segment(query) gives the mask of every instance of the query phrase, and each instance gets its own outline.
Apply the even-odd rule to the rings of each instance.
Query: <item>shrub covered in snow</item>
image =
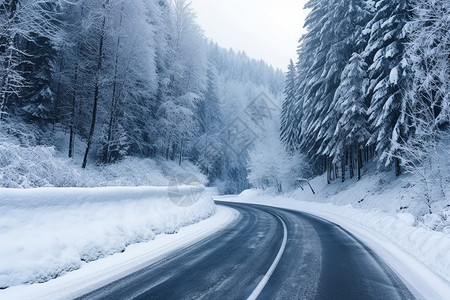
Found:
[[[95,166],[91,166],[84,170],[72,160],[61,158],[59,153],[54,147],[38,146],[23,146],[7,141],[1,141],[0,146],[0,187],[15,188],[47,187],[52,186],[61,187],[135,186],[145,185],[160,186],[166,185],[175,174],[182,173],[189,173],[196,174],[202,184],[206,184],[206,178],[200,174],[199,170],[189,162],[184,163],[181,168],[176,162],[162,160],[142,159],[129,157],[115,164]]]

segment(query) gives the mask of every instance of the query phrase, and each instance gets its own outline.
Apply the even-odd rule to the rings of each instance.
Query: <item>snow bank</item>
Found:
[[[118,253],[85,265],[79,269],[44,283],[14,286],[6,289],[0,290],[0,299],[17,300],[31,299],[38,300],[58,300],[75,299],[104,286],[114,281],[129,275],[145,267],[166,257],[168,253],[181,249],[210,236],[220,230],[226,227],[233,222],[239,217],[239,212],[223,206],[218,206],[217,211],[212,217],[198,223],[181,228],[177,234],[165,234],[157,235],[153,241],[130,245],[124,253]]]
[[[358,191],[350,188],[342,190],[343,195],[337,194],[319,199],[312,195],[311,190],[297,191],[289,195],[280,196],[274,193],[255,190],[248,190],[235,197],[224,197],[219,200],[270,205],[307,212],[324,218],[342,226],[359,237],[365,237],[364,242],[369,241],[373,242],[374,238],[367,238],[368,235],[375,236],[378,243],[377,247],[383,248],[382,252],[389,252],[391,256],[393,252],[404,253],[394,257],[393,261],[406,261],[402,266],[408,270],[410,274],[403,270],[404,277],[419,276],[410,280],[413,288],[417,289],[431,299],[444,299],[443,295],[450,292],[450,235],[442,232],[438,232],[415,226],[416,222],[413,215],[405,213],[394,213],[384,212],[379,209],[369,209],[365,210],[354,207],[350,204],[339,206],[334,204],[303,201],[297,199],[302,198],[316,199],[321,202],[330,201],[336,201],[336,198],[347,197],[347,201],[353,201],[358,202]],[[413,259],[406,259],[405,256],[412,256]],[[426,274],[430,269],[432,273]],[[324,194],[319,191],[318,195]],[[389,248],[390,243],[394,246]],[[357,185],[352,188],[357,189]],[[338,201],[344,201],[343,198]]]
[[[176,197],[194,197],[191,205],[179,206],[173,197],[174,193],[169,193],[167,187],[141,187],[137,188],[125,187],[87,189],[81,188],[0,189],[0,240],[2,245],[0,249],[0,288],[26,283],[45,282],[62,274],[79,268],[84,264],[115,253],[123,252],[128,245],[154,239],[156,234],[177,232],[181,227],[200,221],[214,214],[216,209],[211,197],[211,191],[205,192],[197,187],[181,186],[176,189]]]

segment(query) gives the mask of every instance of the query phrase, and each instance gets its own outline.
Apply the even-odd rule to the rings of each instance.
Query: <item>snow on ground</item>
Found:
[[[107,165],[96,165],[90,162],[85,170],[81,169],[81,162],[76,159],[72,160],[66,158],[63,154],[53,147],[41,146],[22,146],[2,138],[0,133],[0,187],[13,188],[30,188],[51,186],[60,187],[88,187],[111,186],[166,186],[175,174],[186,173],[195,174],[199,182],[205,184],[207,180],[196,167],[189,162],[184,162],[180,167],[177,162],[161,159],[145,159],[128,157],[118,163]],[[82,157],[80,153],[77,157]]]
[[[96,261],[87,264],[83,264],[81,268],[52,280],[44,283],[26,285],[14,286],[4,290],[0,290],[0,299],[18,300],[29,299],[40,299],[44,300],[51,299],[72,299],[83,295],[114,281],[130,274],[165,257],[170,251],[176,251],[207,237],[230,224],[238,218],[239,213],[232,209],[219,206],[215,215],[198,223],[181,228],[177,234],[160,234],[153,240],[148,242],[130,245],[124,253],[118,253]]]
[[[0,287],[2,288],[19,284],[45,282],[67,272],[79,269],[87,263],[125,250],[128,245],[153,240],[157,234],[172,234],[178,232],[180,228],[203,220],[215,214],[216,207],[211,198],[214,189],[205,190],[190,186],[174,186],[169,189],[168,187],[124,187],[92,188],[49,188],[27,189],[0,189]]]
[[[447,231],[439,232],[416,226],[416,220],[414,216],[400,211],[409,192],[403,181],[392,182],[387,185],[388,180],[395,179],[379,175],[368,176],[360,182],[350,181],[345,184],[337,184],[327,185],[324,177],[315,178],[311,183],[316,192],[314,196],[308,187],[283,195],[278,195],[272,191],[248,190],[237,196],[230,196],[220,197],[219,200],[225,201],[261,204],[297,210],[313,214],[337,224],[352,233],[374,250],[385,260],[414,291],[426,299],[447,299],[450,294],[450,236]]]

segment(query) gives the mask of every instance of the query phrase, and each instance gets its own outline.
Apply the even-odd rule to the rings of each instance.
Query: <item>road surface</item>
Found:
[[[240,218],[227,228],[200,242],[170,254],[165,259],[88,294],[78,299],[257,299],[414,299],[414,297],[393,271],[368,248],[352,235],[337,225],[304,213],[262,206],[218,202],[240,211]]]

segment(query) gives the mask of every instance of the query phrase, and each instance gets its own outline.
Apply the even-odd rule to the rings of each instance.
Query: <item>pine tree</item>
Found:
[[[370,81],[366,96],[371,100],[368,112],[370,123],[374,131],[368,143],[376,145],[376,151],[379,156],[380,165],[387,166],[392,163],[392,158],[399,154],[396,150],[396,145],[404,142],[408,134],[407,119],[401,118],[402,102],[408,79],[404,57],[405,53],[405,44],[407,40],[404,30],[411,8],[409,1],[405,0],[379,0],[376,4],[376,13],[372,20],[367,24],[365,31],[369,36],[367,47],[363,53],[363,57],[369,63],[368,76]],[[401,173],[398,159],[394,159],[397,176]]]
[[[281,140],[287,145],[288,149],[293,150],[297,148],[297,145],[299,133],[297,131],[297,125],[300,121],[300,112],[296,113],[294,109],[294,105],[296,100],[296,84],[295,86],[296,69],[292,60],[291,59],[288,68],[288,73],[286,74],[286,78],[284,96],[284,100],[282,105],[281,122]]]
[[[344,173],[346,153],[352,153],[349,157],[357,157],[357,173],[358,181],[361,177],[361,148],[365,146],[370,136],[369,127],[367,123],[367,111],[368,105],[365,96],[365,92],[367,88],[368,82],[366,75],[367,66],[360,54],[354,53],[341,75],[341,83],[335,94],[334,103],[334,113],[340,116],[332,139],[330,156],[340,159],[342,170]],[[346,179],[343,173],[342,180]]]
[[[301,134],[301,148],[313,158],[317,159],[321,156],[330,157],[334,151],[329,144],[333,137],[337,123],[340,117],[333,109],[333,103],[336,89],[340,86],[341,74],[352,54],[360,47],[361,31],[370,15],[363,0],[329,0],[327,1],[310,1],[305,7],[312,9],[306,20],[305,25],[308,31],[301,40],[301,45],[299,49],[299,58],[298,73],[305,73],[298,76],[298,102],[295,106],[297,111],[302,110],[302,121],[299,130]]]

